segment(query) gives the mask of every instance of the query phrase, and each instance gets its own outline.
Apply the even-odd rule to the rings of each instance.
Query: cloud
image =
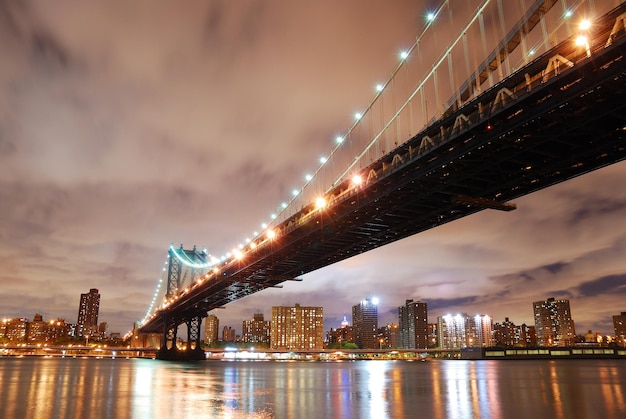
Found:
[[[251,235],[303,181],[304,175],[318,169],[319,159],[334,147],[334,138],[353,124],[352,114],[371,101],[376,83],[383,82],[398,64],[397,52],[413,43],[423,24],[423,4],[405,0],[389,5],[382,2],[219,2],[189,1],[182,5],[168,1],[34,2],[0,1],[0,45],[4,59],[0,71],[0,275],[2,316],[31,316],[33,311],[74,322],[80,294],[94,287],[101,291],[101,321],[108,321],[112,331],[127,331],[144,314],[158,282],[169,243],[204,246],[213,254],[222,255]],[[223,324],[236,326],[259,310],[268,316],[271,305],[300,303],[323,307],[329,328],[364,297],[376,295],[381,299],[381,323],[397,321],[397,308],[410,298],[428,301],[433,318],[448,311],[479,312],[532,322],[531,302],[548,297],[553,290],[570,293],[581,325],[600,325],[620,303],[618,281],[626,270],[623,254],[626,250],[624,162],[517,200],[518,210],[508,213],[487,210],[306,275],[303,282],[288,282],[283,289],[266,290],[218,310]],[[423,61],[440,52],[439,44],[423,45]],[[410,71],[419,71],[420,63],[412,60]],[[367,129],[355,133],[367,142]],[[361,150],[347,149],[345,159]]]

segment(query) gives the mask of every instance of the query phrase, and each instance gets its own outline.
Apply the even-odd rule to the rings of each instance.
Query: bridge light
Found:
[[[299,194],[299,190],[295,189],[292,190],[292,195],[295,196],[297,196]]]
[[[576,39],[575,43],[576,43],[577,46],[583,46],[587,45],[588,41],[587,37],[583,35],[579,35]]]
[[[256,243],[252,242],[250,244],[250,248],[253,249],[255,249],[257,247]]]
[[[327,158],[323,156],[319,158],[319,160],[321,164],[325,164],[327,162]]]
[[[312,180],[313,176],[309,174],[306,174],[305,177],[305,179],[307,182]]]
[[[407,59],[409,55],[410,54],[406,51],[402,51],[400,54],[400,58],[403,60]]]
[[[363,181],[361,176],[359,175],[354,175],[352,178],[352,183],[355,185],[361,185]]]
[[[233,252],[234,257],[238,260],[242,259],[243,257],[243,253],[240,251],[236,249],[234,249]]]
[[[354,116],[356,120],[360,120],[363,116],[362,113],[358,112],[357,111],[354,115]]]
[[[272,240],[273,239],[276,237],[276,233],[275,231],[270,229],[271,230],[268,230],[266,234],[268,239]]]
[[[264,229],[268,227],[268,225],[266,223],[262,223],[261,226],[262,229]]]
[[[585,19],[581,21],[579,25],[579,29],[582,31],[586,31],[590,29],[591,25],[591,21],[587,19]]]
[[[338,144],[341,144],[344,140],[345,139],[341,136],[337,136],[336,139],[335,139]]]
[[[429,12],[426,17],[429,22],[433,21],[434,20],[436,16],[435,13],[431,12]]]
[[[373,297],[371,300],[372,304],[377,305],[379,304],[379,299],[377,297]]]
[[[317,209],[322,209],[326,207],[326,200],[322,197],[318,197],[315,202],[315,205]]]
[[[270,216],[272,220],[276,219],[277,217],[277,215],[273,213],[274,214],[270,214],[272,215]]]
[[[213,273],[217,274],[219,271],[217,267],[213,268]]]
[[[286,202],[283,202],[282,201],[281,206],[284,210],[285,207],[286,209],[288,205]]]
[[[376,87],[376,91],[378,92],[382,92],[384,89],[384,85],[382,84],[377,84]]]

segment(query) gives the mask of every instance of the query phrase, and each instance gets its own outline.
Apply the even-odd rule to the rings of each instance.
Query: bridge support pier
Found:
[[[199,315],[185,321],[187,328],[187,346],[183,349],[177,347],[177,330],[180,323],[173,319],[169,319],[164,323],[166,324],[162,340],[161,347],[157,353],[156,358],[162,360],[170,360],[187,361],[202,360],[206,359],[205,353],[201,346],[200,335],[202,316]]]

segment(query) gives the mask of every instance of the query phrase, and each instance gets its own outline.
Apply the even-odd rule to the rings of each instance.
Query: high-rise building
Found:
[[[467,347],[484,347],[493,346],[492,327],[492,321],[490,316],[478,314],[472,317],[465,313],[453,315],[447,315],[439,317],[437,326],[439,346],[443,349],[459,349]]]
[[[470,321],[470,327],[471,335],[469,338],[469,346],[476,347],[489,347],[493,346],[492,320],[490,316],[477,314]]]
[[[428,348],[428,332],[427,309],[427,303],[419,301],[415,303],[412,299],[406,301],[404,306],[398,307],[399,324],[400,332],[401,347],[407,349],[424,349]]]
[[[227,342],[235,342],[236,340],[236,330],[229,326],[225,326],[223,327],[222,336],[222,341]]]
[[[270,348],[275,349],[288,349],[292,350],[311,349],[323,349],[323,307],[303,307],[296,303],[294,307],[278,306],[272,307]]]
[[[621,312],[621,315],[614,315],[613,318],[614,331],[616,344],[620,346],[626,346],[626,312]]]
[[[242,326],[242,342],[253,343],[269,344],[270,340],[270,321],[265,321],[263,313],[255,313],[252,320],[244,320]]]
[[[100,295],[98,289],[90,289],[89,293],[81,294],[78,316],[76,331],[75,332],[77,337],[81,337],[92,334],[97,334],[98,330],[98,319],[100,299]]]
[[[533,302],[533,309],[538,346],[571,346],[574,344],[575,332],[574,322],[571,317],[570,305],[569,300],[561,299],[557,300],[551,297],[546,300]]]
[[[367,299],[363,300],[358,304],[352,307],[352,317],[353,323],[355,344],[362,349],[378,349],[380,346],[378,335],[378,299],[376,298]]]
[[[219,320],[217,316],[211,314],[206,317],[205,322],[205,326],[204,341],[206,345],[210,346],[219,341]]]

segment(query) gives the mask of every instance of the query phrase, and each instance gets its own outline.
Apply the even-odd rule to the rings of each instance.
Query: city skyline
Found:
[[[367,104],[377,83],[385,80],[398,62],[398,52],[410,45],[423,26],[430,2],[400,1],[390,6],[350,1],[294,5],[208,5],[197,1],[184,8],[160,4],[146,9],[110,4],[33,3],[19,7],[8,4],[0,8],[0,43],[7,59],[0,73],[0,240],[0,312],[9,317],[31,316],[36,312],[48,318],[74,319],[79,292],[96,287],[104,296],[99,315],[108,321],[110,331],[127,332],[148,308],[170,243],[203,246],[216,255],[230,250],[262,222],[331,148],[334,137],[348,128],[353,113]],[[366,296],[380,297],[380,323],[390,323],[398,306],[407,298],[427,300],[434,317],[450,311],[480,312],[480,307],[489,306],[491,317],[530,324],[533,318],[532,305],[525,303],[551,296],[570,299],[577,327],[607,334],[612,330],[610,315],[623,311],[626,277],[626,190],[622,187],[626,166],[623,162],[514,201],[519,208],[509,214],[488,210],[314,272],[279,289],[266,290],[231,304],[216,314],[228,325],[239,327],[238,319],[249,318],[263,306],[324,305],[325,324],[339,323],[352,305]]]
[[[328,324],[325,316],[321,315],[322,321],[323,336],[328,336],[329,331],[341,329],[345,326],[355,327],[354,313],[362,320],[364,307],[375,308],[369,315],[371,321],[374,316],[376,320],[372,327],[372,332],[378,333],[381,329],[391,326],[399,326],[398,344],[406,347],[425,346],[425,342],[414,345],[418,335],[427,336],[429,325],[437,325],[441,318],[452,319],[459,316],[468,316],[474,318],[489,318],[492,327],[498,324],[512,324],[537,327],[541,330],[542,323],[549,322],[559,325],[565,318],[569,319],[566,328],[573,327],[577,317],[570,311],[570,300],[557,300],[553,297],[543,296],[544,300],[529,302],[534,315],[531,321],[527,322],[507,316],[501,319],[491,316],[488,308],[476,313],[465,313],[461,310],[452,309],[445,314],[431,315],[427,314],[427,301],[415,301],[406,298],[404,306],[397,306],[395,321],[379,322],[380,318],[377,308],[380,302],[377,297],[367,297],[352,306],[351,321],[347,321],[347,315],[344,315],[340,324]],[[236,335],[245,341],[245,335],[257,335],[261,331],[254,329],[245,329],[250,327],[259,328],[259,323],[266,323],[268,328],[270,321],[264,321],[265,309],[260,309],[248,318],[235,319],[233,324],[225,324],[220,328],[220,317],[213,312],[202,320],[203,340],[209,343],[222,340],[226,329],[232,334],[230,339],[234,342]],[[574,338],[592,332],[601,336],[622,336],[625,312],[619,314],[609,314],[611,327],[608,333],[589,329],[579,330],[574,334],[572,329],[567,341],[569,345],[573,344]],[[45,321],[60,320],[72,327],[76,336],[80,338],[80,319],[81,313],[79,308],[79,319],[75,325],[66,319],[51,317]],[[266,307],[272,318],[276,309],[291,310],[300,309],[301,305],[296,302],[294,307],[280,306]],[[560,333],[559,326],[549,326],[545,339],[552,341],[554,337]],[[5,322],[16,320],[28,320],[28,316],[9,318],[0,314]],[[95,293],[99,299],[96,289],[90,289],[89,293],[81,295],[81,309],[84,299]],[[415,312],[426,316],[411,326],[412,321],[406,322],[411,318],[415,319]],[[409,338],[403,337],[403,333],[416,333],[413,342]],[[301,307],[306,310],[315,309],[323,310],[323,306],[317,307]],[[107,330],[105,335],[114,334],[119,335],[118,331]],[[36,313],[33,318],[42,321],[42,314]],[[542,314],[546,306],[551,307],[546,311],[553,314]],[[615,325],[616,318],[622,321],[619,327]],[[406,311],[411,306],[411,315]],[[421,328],[417,334],[415,328]],[[106,337],[103,332],[101,338]],[[553,337],[550,333],[557,333]],[[543,339],[539,335],[538,340]]]

